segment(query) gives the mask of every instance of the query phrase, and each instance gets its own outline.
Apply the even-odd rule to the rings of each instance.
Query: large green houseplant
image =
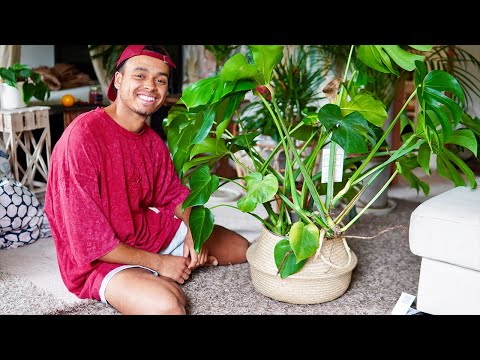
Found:
[[[387,187],[397,174],[404,176],[414,188],[429,193],[428,184],[420,180],[412,170],[421,167],[428,175],[431,154],[437,154],[437,171],[458,185],[476,186],[475,176],[464,161],[446,146],[451,143],[477,154],[478,119],[473,119],[463,112],[465,95],[456,78],[442,70],[427,71],[423,56],[408,51],[396,45],[363,45],[351,47],[343,78],[334,80],[323,89],[330,102],[315,111],[302,110],[301,122],[293,124],[287,122],[277,102],[276,89],[271,85],[273,72],[283,58],[283,46],[271,45],[249,47],[247,54],[236,53],[224,65],[218,76],[198,81],[185,89],[179,103],[170,110],[166,127],[169,145],[177,172],[191,189],[191,193],[184,203],[184,207],[192,207],[190,222],[196,250],[199,250],[212,231],[214,219],[211,210],[204,206],[213,192],[228,181],[234,181],[245,188],[245,195],[235,204],[239,210],[251,214],[271,233],[280,236],[271,252],[279,278],[286,279],[301,274],[303,267],[319,255],[330,240],[341,238]],[[420,106],[417,122],[410,121],[401,110],[385,130],[381,129],[388,113],[385,104],[365,89],[371,70],[398,75],[396,66],[415,75],[415,90],[404,106],[416,95]],[[251,91],[260,98],[270,113],[280,137],[278,145],[266,159],[255,150],[256,131],[244,132],[234,135],[226,130],[231,118],[239,116],[237,110],[245,95]],[[210,171],[217,161],[226,156],[238,162],[236,154],[240,149],[250,155],[255,170],[247,169],[242,181],[219,178]],[[386,166],[394,166],[392,175],[373,199],[357,214],[354,207],[359,198]],[[385,140],[397,122],[401,124],[403,144],[397,149],[390,149]],[[282,175],[270,165],[271,158],[279,151],[287,153],[285,171]],[[322,166],[316,166],[317,158],[325,151],[343,154],[341,164],[335,163],[335,156],[324,157]],[[261,219],[253,211],[261,204],[269,215]],[[411,49],[421,52],[430,50],[432,46],[418,46],[410,45]],[[369,169],[368,164],[378,156],[386,160]],[[343,237],[343,244],[350,263],[352,255]],[[294,141],[299,138],[304,139],[304,146],[298,149]],[[301,155],[312,144],[307,156]]]

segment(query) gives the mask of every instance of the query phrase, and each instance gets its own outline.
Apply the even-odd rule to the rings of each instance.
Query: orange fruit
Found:
[[[72,107],[75,103],[75,98],[73,95],[69,94],[62,95],[61,102],[64,107]]]

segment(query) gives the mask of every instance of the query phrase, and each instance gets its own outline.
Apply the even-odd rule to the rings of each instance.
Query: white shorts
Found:
[[[183,246],[186,234],[187,234],[187,228],[184,222],[181,222],[180,226],[172,240],[168,246],[163,250],[158,253],[161,254],[168,254],[178,256],[183,256]],[[99,292],[100,298],[102,303],[108,304],[105,298],[105,290],[111,278],[116,274],[122,270],[129,268],[133,268],[137,267],[146,269],[152,272],[153,275],[158,276],[158,272],[152,269],[139,265],[124,265],[114,269],[107,274],[103,280]]]

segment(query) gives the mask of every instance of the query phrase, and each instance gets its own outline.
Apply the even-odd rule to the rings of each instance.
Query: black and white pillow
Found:
[[[35,195],[18,181],[5,177],[0,177],[0,249],[9,248],[17,248],[35,242],[40,236],[40,228],[44,219],[44,215],[43,208]]]

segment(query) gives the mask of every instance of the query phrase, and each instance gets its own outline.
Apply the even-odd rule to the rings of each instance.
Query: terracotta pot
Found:
[[[260,238],[250,246],[247,252],[247,260],[250,266],[252,281],[256,290],[266,296],[279,301],[296,304],[312,304],[321,303],[333,300],[344,294],[350,285],[352,272],[357,263],[357,258],[354,252],[350,250],[344,238],[339,238],[324,240],[321,250],[320,255],[311,257],[300,271],[284,279],[277,275],[277,269],[274,259],[274,250],[276,243],[285,237],[278,236],[262,226]]]

